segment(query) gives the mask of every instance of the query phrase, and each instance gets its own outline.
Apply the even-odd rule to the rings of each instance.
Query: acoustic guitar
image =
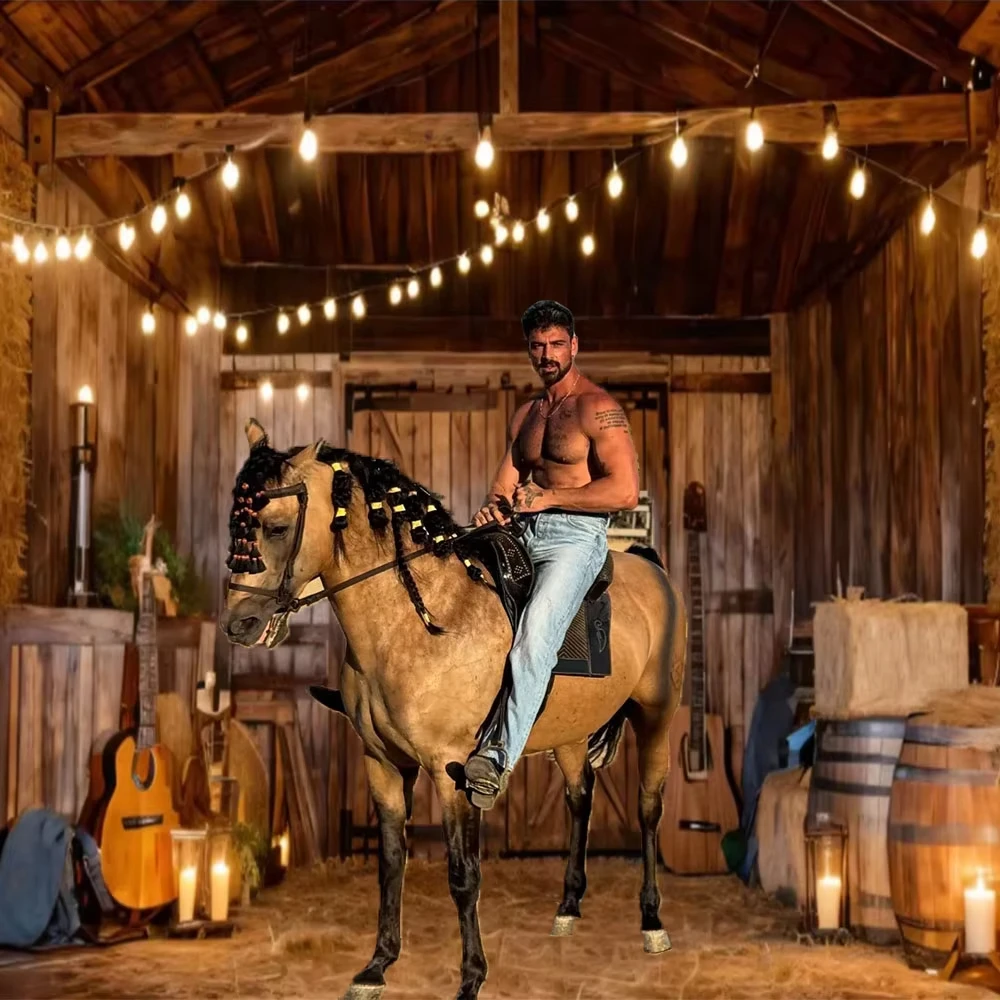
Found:
[[[684,511],[690,596],[689,623],[689,665],[691,681],[690,704],[678,708],[670,727],[671,772],[667,780],[659,838],[662,855],[668,868],[678,874],[715,874],[728,872],[728,867],[721,846],[723,834],[740,826],[736,804],[725,769],[724,729],[722,717],[706,713],[706,669],[704,653],[704,614],[700,552],[702,536],[707,532],[704,486],[692,481],[685,490]]]
[[[171,831],[179,827],[179,818],[173,803],[172,758],[168,750],[156,742],[156,698],[158,690],[158,666],[156,642],[156,601],[153,578],[148,563],[139,580],[139,610],[135,642],[139,657],[139,716],[137,729],[105,752],[105,784],[109,790],[103,823],[101,843],[102,869],[109,892],[118,904],[134,912],[166,906],[175,899]]]

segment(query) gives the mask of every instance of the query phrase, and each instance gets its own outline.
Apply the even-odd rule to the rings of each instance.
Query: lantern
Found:
[[[174,917],[177,924],[186,924],[196,919],[199,899],[203,882],[203,874],[206,840],[206,830],[176,829],[171,831],[172,850],[176,897]]]
[[[847,926],[847,828],[831,821],[827,813],[819,813],[811,825],[807,819],[804,831],[806,851],[806,930],[812,934],[833,935]]]
[[[72,423],[70,524],[70,582],[68,602],[71,606],[86,607],[92,604],[95,596],[90,586],[91,566],[91,512],[92,480],[95,463],[95,435],[96,423],[93,393],[89,386],[84,386],[79,390],[78,400],[71,405]]]
[[[230,876],[232,857],[230,828],[221,826],[210,830],[208,838],[207,862],[209,877],[206,908],[212,921],[217,922],[226,921],[228,917],[231,885]]]

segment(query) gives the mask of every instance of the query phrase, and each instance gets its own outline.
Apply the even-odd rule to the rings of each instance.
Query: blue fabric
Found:
[[[608,553],[606,517],[546,511],[529,521],[522,539],[535,570],[535,581],[510,653],[512,688],[500,736],[506,756],[506,769],[510,772],[521,756],[548,689],[550,679],[569,625],[604,564]]]
[[[71,852],[74,830],[66,820],[49,810],[33,809],[22,814],[7,837],[0,859],[0,945],[19,948],[59,946],[72,943],[81,928],[75,896]]]

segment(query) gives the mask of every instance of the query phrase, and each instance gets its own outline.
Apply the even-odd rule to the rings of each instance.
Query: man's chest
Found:
[[[530,465],[539,465],[547,463],[574,464],[586,462],[589,452],[589,441],[581,428],[575,406],[569,408],[559,407],[547,417],[535,403],[522,425],[518,435],[518,447],[523,460]]]

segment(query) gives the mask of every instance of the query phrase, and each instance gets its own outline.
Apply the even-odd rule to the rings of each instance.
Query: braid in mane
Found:
[[[256,539],[255,531],[262,526],[258,514],[268,502],[264,492],[268,482],[280,480],[282,466],[288,456],[272,449],[265,438],[253,448],[238,475],[232,492],[233,500],[229,520],[230,543],[226,566],[234,573],[258,574],[264,571],[265,567]]]

